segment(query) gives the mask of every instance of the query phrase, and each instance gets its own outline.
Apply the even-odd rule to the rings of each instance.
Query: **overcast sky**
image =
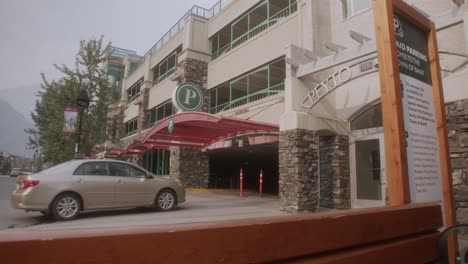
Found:
[[[140,55],[147,51],[195,4],[209,9],[219,0],[80,0],[0,0],[0,57],[2,61],[0,65],[0,89],[16,88],[27,86],[39,85],[41,81],[40,73],[44,72],[49,79],[53,79],[59,76],[52,64],[63,64],[72,65],[79,46],[79,41],[84,39],[97,38],[103,33],[106,41],[112,41],[112,45],[136,51]]]

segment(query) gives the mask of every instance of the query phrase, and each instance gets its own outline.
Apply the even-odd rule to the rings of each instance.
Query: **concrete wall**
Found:
[[[254,121],[263,122],[273,124],[279,124],[279,119],[284,109],[284,103],[283,94],[278,94],[280,95],[271,96],[251,103],[247,105],[240,106],[223,112],[218,113],[219,115],[239,118],[246,119]]]
[[[138,116],[139,112],[139,106],[137,105],[133,102],[132,102],[128,104],[126,109],[124,112],[125,117],[124,118],[124,123]]]
[[[150,89],[149,101],[148,105],[148,109],[150,109],[166,101],[171,98],[173,90],[177,87],[177,82],[175,81],[170,80],[170,78],[166,78],[161,82],[157,84]]]
[[[184,39],[184,34],[185,28],[180,31],[159,50],[155,53],[151,55],[149,68],[150,70],[156,66],[159,63],[166,57],[179,47],[183,43]]]

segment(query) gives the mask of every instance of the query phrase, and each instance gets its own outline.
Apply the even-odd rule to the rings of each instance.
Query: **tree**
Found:
[[[36,102],[35,110],[32,114],[32,118],[37,128],[25,131],[30,134],[28,146],[41,152],[41,156],[48,162],[53,164],[74,158],[75,135],[68,135],[63,133],[64,110],[68,107],[77,107],[75,100],[81,89],[86,89],[92,101],[89,107],[84,111],[81,135],[80,152],[89,155],[93,152],[94,146],[104,141],[107,122],[107,106],[110,100],[109,89],[107,84],[106,75],[101,66],[105,59],[106,52],[110,44],[103,47],[103,35],[98,39],[92,39],[88,41],[81,40],[79,51],[76,56],[74,68],[64,65],[60,66],[54,65],[57,69],[63,73],[64,77],[56,81],[49,82],[43,74],[42,91],[38,92],[41,100]]]

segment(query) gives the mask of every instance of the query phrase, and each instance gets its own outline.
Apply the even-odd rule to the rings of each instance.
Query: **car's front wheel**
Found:
[[[53,216],[56,220],[60,221],[71,220],[75,218],[79,215],[81,207],[81,200],[76,194],[72,193],[64,193],[57,196],[54,200],[51,207]]]
[[[155,203],[155,208],[158,210],[163,211],[167,211],[171,210],[175,207],[177,202],[175,193],[172,191],[168,189],[163,189],[165,190],[160,191],[156,198]]]

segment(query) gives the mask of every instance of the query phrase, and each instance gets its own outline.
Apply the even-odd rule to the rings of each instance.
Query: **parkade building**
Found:
[[[142,57],[132,51],[114,47],[110,49],[105,66],[110,83],[120,98],[109,106],[109,120],[113,124],[106,143],[109,155],[130,155],[155,174],[179,178],[188,188],[238,189],[240,168],[244,175],[244,188],[258,190],[260,169],[263,173],[264,193],[280,194],[281,208],[289,212],[314,211],[321,207],[338,209],[383,206],[386,202],[386,171],[374,22],[371,0],[222,0],[209,9],[194,6]],[[468,155],[468,79],[467,68],[468,6],[464,1],[448,0],[408,0],[407,2],[434,21],[437,29],[438,44],[447,114],[455,196],[459,221],[468,218],[468,170],[466,166]],[[201,109],[194,112],[177,112],[172,100],[174,89],[185,82],[201,88],[202,93]],[[312,100],[309,93],[318,86],[326,87],[318,100]]]

